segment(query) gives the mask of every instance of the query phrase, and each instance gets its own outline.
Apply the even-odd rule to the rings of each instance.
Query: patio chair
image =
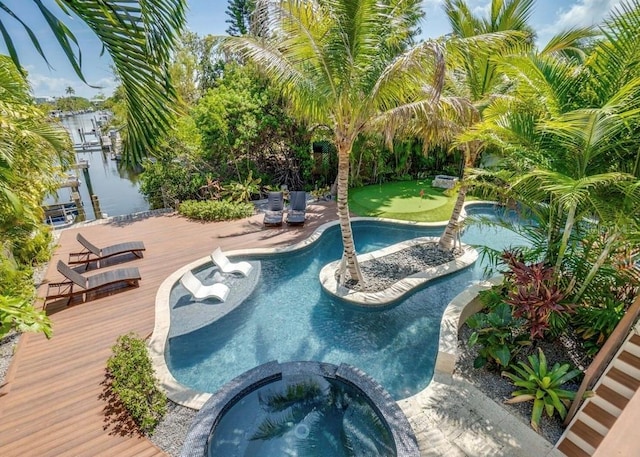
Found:
[[[68,305],[72,298],[78,295],[82,295],[83,303],[88,292],[96,291],[120,284],[138,287],[141,277],[138,268],[121,268],[113,270],[101,272],[91,276],[85,276],[74,270],[62,261],[60,259],[57,264],[57,270],[67,279],[61,282],[48,284],[48,291],[45,301],[60,298],[68,298],[66,305]],[[73,290],[75,285],[81,289]]]
[[[225,301],[230,291],[229,287],[227,285],[220,283],[216,283],[209,285],[203,284],[191,271],[187,271],[180,279],[180,282],[187,291],[190,292],[194,299],[201,300],[212,297],[217,299],[221,302]]]
[[[211,257],[214,264],[218,267],[221,272],[226,273],[238,273],[246,277],[252,269],[251,263],[245,261],[237,262],[231,262],[224,254],[219,247],[212,252]]]
[[[87,269],[90,263],[95,261],[99,269],[100,261],[110,257],[116,256],[121,254],[132,253],[138,258],[142,258],[145,247],[142,241],[135,241],[116,244],[100,248],[89,242],[82,234],[78,233],[76,238],[83,247],[82,251],[69,254],[69,264],[85,264],[85,269]]]
[[[287,212],[286,223],[290,225],[300,225],[304,224],[306,217],[306,191],[291,191],[290,194],[290,203],[289,208]]]
[[[268,198],[267,209],[265,212],[263,223],[266,226],[277,226],[282,225],[283,220],[284,198],[283,192],[268,192]]]

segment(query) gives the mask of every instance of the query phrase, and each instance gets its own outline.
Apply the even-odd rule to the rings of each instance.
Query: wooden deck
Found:
[[[218,245],[224,250],[288,245],[304,239],[320,224],[336,218],[335,203],[309,205],[307,213],[308,219],[303,227],[263,228],[261,215],[239,221],[224,223],[206,223],[192,222],[176,215],[161,215],[133,221],[110,222],[65,230],[61,235],[59,245],[48,267],[39,295],[45,296],[48,282],[56,282],[63,279],[54,267],[58,260],[68,261],[68,254],[80,247],[75,238],[78,231],[94,244],[101,246],[136,240],[144,241],[146,249],[142,260],[130,255],[105,261],[101,270],[123,267],[138,267],[142,277],[139,288],[129,288],[66,307],[56,301],[48,304],[47,309],[53,322],[54,336],[49,340],[39,334],[24,334],[21,338],[4,386],[0,392],[0,453],[3,457],[58,456],[143,456],[166,455],[145,438],[126,430],[119,430],[105,412],[106,403],[102,396],[106,361],[118,336],[130,332],[146,337],[153,331],[155,294],[160,283],[177,268],[207,255]],[[96,272],[95,267],[85,273],[90,275]]]

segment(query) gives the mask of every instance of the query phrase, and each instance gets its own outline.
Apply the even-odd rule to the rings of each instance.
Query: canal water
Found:
[[[118,168],[118,161],[114,160],[110,153],[101,150],[97,133],[100,121],[104,120],[104,115],[99,112],[91,112],[63,118],[61,122],[70,135],[76,152],[76,161],[86,160],[90,167],[85,170],[70,170],[69,173],[77,176],[80,182],[79,190],[87,220],[97,219],[91,201],[91,194],[96,195],[99,201],[101,212],[109,216],[123,215],[148,210],[149,205],[139,191],[139,185],[137,173]],[[47,198],[44,204],[63,203],[72,201],[70,188],[60,188],[56,195]],[[89,143],[89,147],[83,148],[83,144]]]

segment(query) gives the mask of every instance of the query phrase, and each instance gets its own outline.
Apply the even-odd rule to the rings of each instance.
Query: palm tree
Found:
[[[533,32],[527,22],[533,8],[533,0],[492,0],[488,18],[483,18],[475,15],[464,0],[445,0],[445,10],[453,31],[452,37],[447,43],[447,54],[450,58],[451,76],[450,88],[457,96],[466,98],[476,109],[475,115],[466,122],[477,122],[481,120],[483,108],[487,106],[492,98],[505,91],[508,87],[494,60],[495,56],[525,51],[531,46]],[[450,250],[454,248],[458,230],[458,221],[465,201],[467,186],[463,184],[458,188],[458,196],[449,221],[439,241],[439,247],[443,250]],[[464,169],[475,166],[480,156],[484,143],[478,141],[458,142],[458,149],[462,150],[464,159]]]
[[[185,23],[186,0],[143,0],[123,2],[95,0],[89,1],[68,0],[57,4],[70,19],[72,13],[82,20],[98,37],[113,60],[115,70],[124,88],[127,111],[127,125],[123,135],[124,143],[123,158],[128,165],[138,163],[153,150],[160,135],[171,127],[177,98],[168,71],[170,53]],[[39,19],[46,23],[78,76],[86,82],[81,67],[81,53],[78,40],[63,22],[56,17],[40,0],[32,0],[43,17]],[[6,32],[5,21],[16,20],[25,28],[36,51],[50,64],[39,42],[44,38],[32,30],[27,23],[34,18],[19,18],[4,1],[0,0],[0,9],[7,15],[0,18],[0,28]],[[13,61],[20,68],[19,56],[11,36],[3,32],[3,40]]]
[[[485,110],[495,99],[507,96],[513,84],[504,71],[501,61],[528,54],[533,51],[533,39],[535,35],[528,22],[534,4],[533,0],[492,0],[488,17],[478,17],[464,0],[445,0],[445,10],[453,31],[452,36],[446,43],[446,47],[451,76],[446,87],[459,98],[466,98],[476,109],[473,117],[468,117],[458,128],[478,122],[482,119]],[[591,36],[590,28],[581,28],[562,32],[553,37],[541,53],[568,56],[579,56],[581,52],[577,45],[582,39]],[[465,201],[467,186],[463,178],[451,217],[439,242],[439,247],[444,250],[453,250],[458,228],[458,221]],[[455,147],[463,152],[464,162],[463,169],[476,167],[486,143],[475,138],[458,139],[454,143]]]
[[[635,65],[638,54],[633,43],[637,42],[640,23],[640,6],[633,8],[622,7],[623,13],[615,13],[602,29],[605,38],[596,42],[583,64],[555,55],[532,55],[506,59],[500,63],[503,71],[515,84],[511,100],[496,100],[485,111],[485,121],[463,137],[493,144],[508,155],[512,173],[498,172],[507,185],[500,190],[532,210],[547,229],[545,243],[544,260],[562,270],[570,247],[587,220],[597,221],[598,228],[607,232],[602,252],[584,278],[573,278],[567,289],[571,290],[577,282],[579,286],[574,301],[583,295],[607,256],[607,251],[623,234],[622,227],[636,227],[637,208],[640,203],[637,178],[627,172],[630,164],[638,164],[640,144],[635,133],[640,117],[640,75]],[[471,173],[477,177],[488,176],[487,171],[475,170]]]
[[[293,114],[313,125],[323,125],[331,128],[338,153],[337,202],[343,245],[343,255],[339,273],[340,283],[345,283],[347,272],[352,281],[359,282],[362,278],[357,260],[349,216],[348,195],[349,161],[354,142],[360,133],[372,128],[389,112],[404,103],[413,102],[409,105],[411,113],[430,112],[440,93],[443,71],[443,57],[437,43],[428,42],[406,49],[411,36],[420,2],[416,0],[397,2],[369,0],[295,0],[272,2],[262,0],[257,2],[256,11],[263,15],[259,18],[273,33],[265,39],[249,37],[230,37],[223,40],[224,47],[246,59],[252,60],[274,81],[280,86]]]
[[[15,278],[22,278],[34,259],[29,258],[27,267],[15,256],[26,243],[34,244],[33,240],[39,234],[37,228],[41,223],[43,214],[40,205],[45,194],[55,189],[56,163],[68,163],[71,148],[69,136],[65,130],[49,122],[45,115],[33,106],[28,85],[9,58],[0,55],[0,125],[0,210],[0,275],[3,279],[0,283],[0,337],[13,328],[23,331],[41,331],[50,336],[51,324],[44,312],[38,311],[32,306],[35,289],[26,282],[16,282]]]
[[[75,94],[75,90],[72,86],[68,86],[65,90],[65,94],[69,96],[71,96]]]

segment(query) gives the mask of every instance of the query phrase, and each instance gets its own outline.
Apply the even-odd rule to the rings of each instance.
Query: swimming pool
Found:
[[[325,231],[316,242],[298,251],[266,256],[255,256],[261,260],[261,276],[253,293],[238,307],[217,321],[193,331],[168,338],[165,349],[165,359],[172,375],[182,384],[200,392],[215,392],[227,382],[249,369],[272,360],[285,361],[312,360],[336,364],[347,363],[363,370],[383,385],[395,399],[405,398],[425,388],[433,376],[442,312],[451,299],[469,285],[483,278],[481,260],[469,268],[429,283],[423,288],[411,294],[395,306],[373,311],[346,304],[323,292],[318,280],[318,272],[326,264],[341,257],[341,243],[338,225]],[[372,221],[357,221],[352,224],[358,253],[364,253],[419,236],[440,236],[443,227],[427,227]],[[507,230],[498,228],[469,226],[463,236],[463,242],[474,245],[487,245],[496,249],[523,244],[523,240]],[[500,217],[491,205],[467,207],[468,214],[494,218]]]

